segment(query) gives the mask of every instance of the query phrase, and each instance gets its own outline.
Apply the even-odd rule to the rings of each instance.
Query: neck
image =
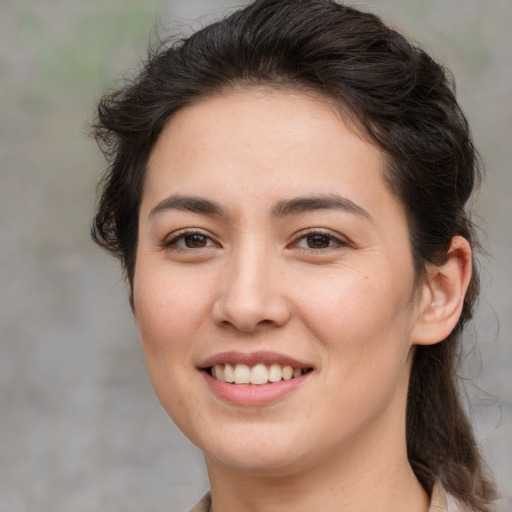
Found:
[[[412,471],[407,459],[405,446],[399,446],[396,442],[388,441],[384,443],[365,443],[364,450],[359,447],[343,451],[343,457],[336,453],[328,460],[302,471],[280,471],[265,475],[248,473],[220,465],[207,457],[207,464],[212,494],[213,512],[281,512],[286,509],[296,512],[310,512],[316,510],[327,512],[349,511],[354,512],[384,512],[390,510],[397,512],[427,512],[429,505],[429,498]]]

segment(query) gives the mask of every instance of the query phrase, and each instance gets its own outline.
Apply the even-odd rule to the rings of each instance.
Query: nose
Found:
[[[291,305],[286,296],[286,288],[282,271],[272,259],[259,251],[251,253],[241,251],[238,255],[231,258],[226,264],[216,298],[213,307],[213,319],[216,324],[224,327],[231,326],[242,332],[254,332],[266,327],[283,327],[291,318]]]

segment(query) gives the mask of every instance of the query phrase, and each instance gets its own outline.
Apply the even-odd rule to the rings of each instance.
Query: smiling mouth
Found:
[[[207,373],[217,380],[236,385],[245,385],[249,384],[256,385],[262,385],[284,381],[289,381],[300,377],[305,374],[310,372],[313,368],[295,368],[289,365],[281,365],[276,363],[269,365],[261,363],[251,366],[244,364],[236,364],[226,363],[224,364],[216,364],[205,369]]]

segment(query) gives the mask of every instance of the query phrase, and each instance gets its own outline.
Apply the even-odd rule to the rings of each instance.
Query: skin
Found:
[[[407,462],[405,439],[405,404],[414,344],[439,342],[453,327],[470,274],[470,251],[463,239],[455,240],[445,267],[430,269],[428,281],[418,284],[415,278],[406,217],[402,206],[383,182],[384,160],[379,150],[350,129],[326,102],[294,92],[251,89],[203,100],[178,112],[165,127],[151,154],[140,212],[138,245],[132,301],[150,378],[162,405],[179,427],[205,454],[215,512],[273,510],[427,511],[429,501]],[[200,367],[206,358],[228,351],[247,354],[269,350],[307,363],[313,370],[294,391],[267,405],[251,406],[228,403],[211,390]],[[334,194],[351,202],[339,206],[276,214],[276,204],[304,197],[330,197]],[[167,199],[178,196],[214,201],[223,214],[191,211]]]

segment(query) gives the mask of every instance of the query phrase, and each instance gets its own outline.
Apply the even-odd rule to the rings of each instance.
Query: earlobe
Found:
[[[464,302],[464,298],[471,279],[472,269],[472,251],[468,242],[464,237],[456,236],[452,240],[445,262],[438,266],[431,265],[427,270],[427,277],[422,290],[420,301],[418,318],[413,332],[412,343],[419,345],[435,344],[446,339],[455,327],[460,316]]]

